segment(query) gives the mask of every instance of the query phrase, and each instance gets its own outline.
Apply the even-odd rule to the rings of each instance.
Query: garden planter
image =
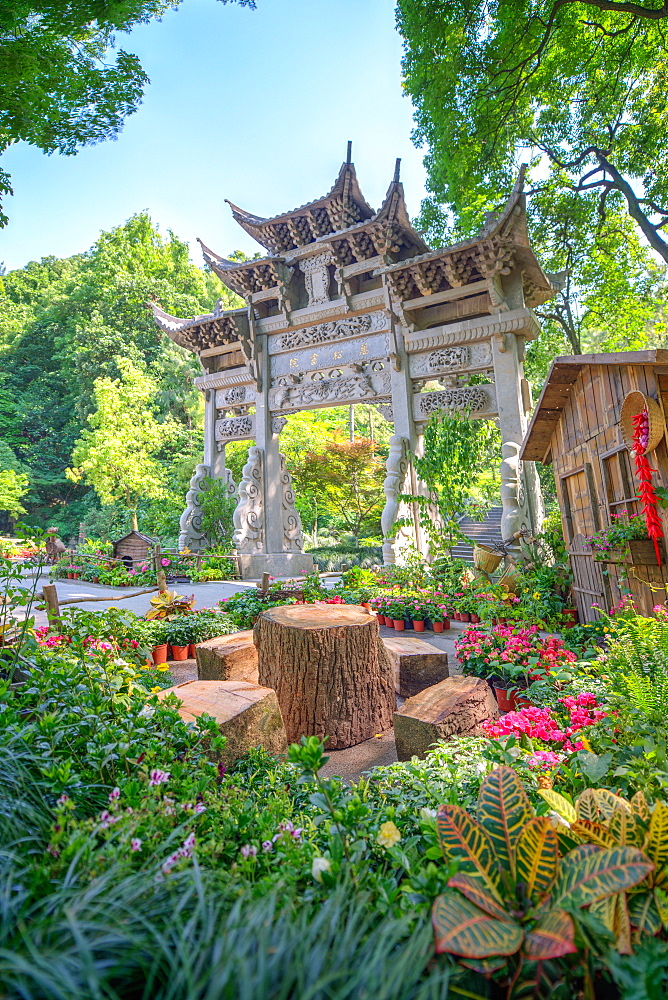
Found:
[[[443,630],[449,630],[451,626],[450,619],[446,617],[441,624],[443,625]]]
[[[494,689],[497,699],[500,712],[509,712],[517,710],[517,703],[515,693],[505,688],[494,685]]]
[[[362,602],[361,605],[364,608],[369,611],[371,610],[371,604],[367,602]]]
[[[188,646],[188,658],[195,658],[196,656],[196,644],[191,642]]]
[[[461,612],[459,616],[459,620],[462,622],[467,623],[471,621],[471,617],[469,613],[463,612]]]
[[[413,620],[412,623],[413,629],[417,632],[424,632],[425,628],[425,624],[424,620]]]
[[[168,649],[167,644],[164,644],[153,647],[152,652],[153,665],[163,664],[167,662],[167,655]]]
[[[520,710],[525,708],[534,707],[533,704],[527,696],[523,695],[519,695],[515,694],[515,699],[516,709]]]
[[[572,608],[562,610],[562,617],[565,624],[575,625],[578,621],[578,613],[576,608]]]
[[[70,572],[67,573],[67,578],[69,579],[73,579],[75,578],[74,573]]]
[[[599,557],[598,562],[643,566],[658,566],[653,543],[650,539],[631,539],[626,544],[627,548],[613,549],[604,557]],[[659,549],[662,561],[665,565],[666,555],[664,541],[659,540]]]
[[[444,622],[432,622],[433,630],[436,633],[442,633],[444,630]]]
[[[181,646],[172,644],[171,647],[172,654],[171,658],[175,661],[180,661],[188,659],[188,645]]]
[[[470,614],[469,617],[470,622],[476,624],[480,623],[480,617],[476,614]]]
[[[385,616],[385,623],[386,627],[390,628],[394,628],[394,623],[393,619],[388,616]]]
[[[405,623],[403,619],[395,619],[393,622],[394,629],[398,631],[403,631],[405,628]]]

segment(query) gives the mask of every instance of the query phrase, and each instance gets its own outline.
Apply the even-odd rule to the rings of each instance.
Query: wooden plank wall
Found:
[[[624,446],[619,420],[621,407],[626,394],[636,389],[660,402],[666,415],[668,411],[668,368],[648,365],[591,365],[583,367],[572,389],[552,438],[551,452],[560,501],[564,534],[569,543],[578,530],[577,514],[570,517],[566,478],[583,471],[587,480],[590,503],[589,516],[581,516],[580,531],[589,530],[591,524],[604,526],[610,523],[607,486],[603,460]],[[617,567],[608,564],[603,583],[605,602],[617,603],[623,589],[630,589],[636,605],[643,614],[650,614],[653,606],[666,600],[668,595],[668,572],[666,567],[629,567],[628,582],[625,588]],[[649,458],[656,470],[655,485],[668,486],[668,455],[665,438]],[[668,512],[662,511],[665,533],[668,538]],[[637,490],[637,481],[634,476],[633,487]]]

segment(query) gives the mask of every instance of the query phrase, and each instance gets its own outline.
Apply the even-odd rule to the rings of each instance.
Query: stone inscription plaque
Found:
[[[270,371],[272,376],[295,375],[306,372],[341,367],[352,364],[362,364],[368,361],[386,358],[388,353],[387,333],[378,333],[347,341],[322,344],[307,348],[297,349],[270,358]]]

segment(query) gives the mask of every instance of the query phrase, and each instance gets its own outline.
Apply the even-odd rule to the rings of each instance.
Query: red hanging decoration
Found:
[[[658,542],[664,535],[661,520],[658,514],[656,496],[652,482],[652,476],[653,470],[645,454],[649,436],[649,418],[646,408],[639,413],[633,416],[633,452],[639,484],[638,494],[644,517],[649,538],[653,541],[654,549],[658,566],[662,565]]]

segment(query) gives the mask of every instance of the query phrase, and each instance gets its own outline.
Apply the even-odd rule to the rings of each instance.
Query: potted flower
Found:
[[[142,629],[144,633],[144,640],[151,650],[152,659],[154,666],[167,663],[168,644],[165,629],[166,621],[160,620],[148,621],[144,620],[145,623]]]
[[[424,632],[425,628],[425,622],[427,615],[427,609],[425,604],[420,598],[415,598],[407,602],[406,607],[406,611],[412,624],[413,629],[417,632]]]
[[[447,608],[435,602],[430,602],[428,608],[428,618],[431,623],[434,633],[440,633],[450,628],[450,621],[447,612]]]
[[[168,621],[166,627],[166,638],[172,650],[172,659],[176,661],[181,661],[188,658],[189,645],[194,641],[194,635],[193,624],[190,616],[185,614],[177,616],[173,619]]]

